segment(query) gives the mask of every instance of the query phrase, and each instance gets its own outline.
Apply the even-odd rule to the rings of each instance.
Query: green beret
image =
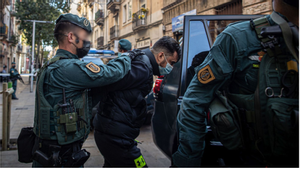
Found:
[[[84,29],[85,30],[90,33],[92,32],[91,24],[90,23],[86,18],[82,17],[80,17],[76,15],[69,13],[65,14],[61,14],[57,20],[56,19],[56,24],[58,24],[60,22],[69,22]]]
[[[11,64],[17,64],[15,62],[11,62]]]
[[[122,39],[120,40],[119,41],[119,48],[125,50],[130,51],[132,47],[131,43],[129,43],[131,42],[126,39]]]

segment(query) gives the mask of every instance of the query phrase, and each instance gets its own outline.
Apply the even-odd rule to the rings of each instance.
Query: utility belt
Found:
[[[81,150],[82,144],[83,144],[83,140],[77,141],[73,143],[66,145],[59,146],[57,141],[38,139],[40,138],[36,137],[35,144],[35,149],[33,155],[33,160],[37,161],[37,162],[46,167],[54,166],[55,167],[63,167],[61,166],[68,167],[82,167],[86,161],[87,161],[91,154],[84,149]]]
[[[25,163],[30,163],[34,160],[41,164],[42,166],[49,167],[58,167],[63,166],[78,167],[82,167],[85,162],[87,161],[91,154],[84,149],[82,151],[81,148],[84,140],[77,141],[73,143],[65,145],[59,145],[57,140],[46,140],[38,138],[34,133],[32,127],[28,127],[22,129],[17,141],[18,147],[18,161]]]
[[[11,81],[15,81],[18,80],[18,77],[11,77],[10,79]]]

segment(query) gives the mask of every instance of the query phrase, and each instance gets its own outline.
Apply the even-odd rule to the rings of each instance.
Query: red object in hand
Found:
[[[158,94],[160,91],[161,84],[163,80],[163,76],[159,76],[157,80],[155,81],[155,85],[153,89],[153,92],[156,94]]]

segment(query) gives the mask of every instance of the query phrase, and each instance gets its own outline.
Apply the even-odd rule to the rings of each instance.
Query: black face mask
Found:
[[[87,55],[90,49],[90,41],[82,40],[83,42],[83,46],[82,48],[78,48],[75,44],[72,44],[76,47],[77,55],[79,58],[82,58]],[[79,38],[76,34],[73,35],[75,35],[77,39],[76,38],[76,43],[78,44],[80,39]]]

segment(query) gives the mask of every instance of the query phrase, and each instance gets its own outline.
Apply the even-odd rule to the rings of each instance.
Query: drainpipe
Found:
[[[152,23],[152,19],[153,15],[152,10],[152,0],[149,2],[151,2],[150,5],[151,15],[150,19],[150,23]]]

